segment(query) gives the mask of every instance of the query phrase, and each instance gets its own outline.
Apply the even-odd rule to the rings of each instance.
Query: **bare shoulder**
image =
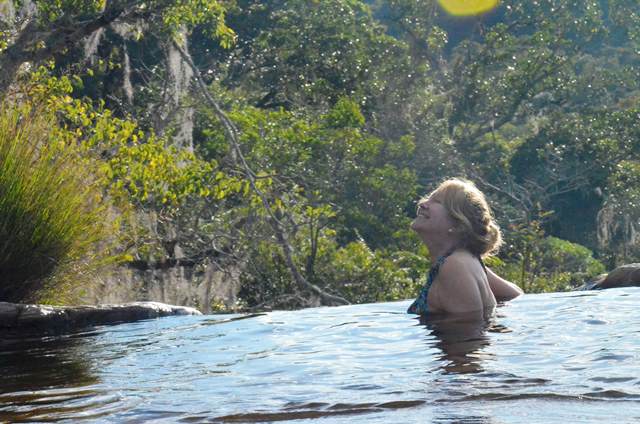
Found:
[[[465,251],[456,251],[444,262],[438,275],[438,298],[441,308],[448,312],[461,312],[479,310],[483,308],[483,303],[478,282],[478,273],[484,273],[476,257]]]
[[[440,272],[445,279],[450,280],[454,280],[459,283],[462,284],[474,283],[476,281],[475,276],[480,266],[478,259],[468,252],[463,250],[458,250],[449,256],[442,266]]]
[[[455,290],[455,291],[467,289],[476,286],[476,282],[475,273],[477,272],[476,267],[478,260],[469,253],[464,251],[457,251],[452,254],[447,259],[442,265],[438,274],[438,280],[444,283],[442,285],[444,290]]]

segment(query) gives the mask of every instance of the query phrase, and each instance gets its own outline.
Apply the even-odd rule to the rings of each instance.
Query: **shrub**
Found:
[[[389,301],[412,298],[416,296],[421,286],[424,282],[422,278],[427,267],[427,261],[424,257],[405,251],[397,251],[390,254],[383,249],[371,250],[362,240],[350,243],[336,251],[331,262],[326,264],[327,283],[343,296],[354,303]]]
[[[317,250],[312,273],[308,267],[309,240],[302,237],[295,238],[294,259],[309,281],[317,285],[327,292],[341,296],[353,303],[366,303],[414,298],[422,286],[428,266],[428,260],[422,255],[407,251],[388,251],[384,249],[372,250],[364,241],[360,240],[341,246],[337,243],[334,230],[324,228],[317,241]],[[239,296],[244,304],[253,307],[257,305],[289,309],[307,306],[304,301],[306,295],[301,295],[292,280],[279,249],[275,244],[265,241],[257,242],[249,253],[246,267],[241,277],[241,288]]]
[[[63,288],[81,284],[82,275],[107,260],[106,250],[97,248],[99,244],[109,239],[111,230],[107,203],[97,180],[92,173],[92,161],[78,154],[76,146],[66,138],[56,137],[58,128],[53,115],[27,106],[5,105],[0,111],[0,300],[14,302],[42,300],[46,287],[59,298]]]
[[[582,245],[555,237],[551,236],[545,238],[543,245],[543,255],[541,259],[543,268],[550,271],[557,270],[564,272],[576,273],[583,274],[588,277],[603,273],[605,270],[604,264],[593,258],[593,252]]]
[[[530,251],[531,257],[527,265],[526,272],[523,273],[523,258],[505,263],[495,258],[494,263],[490,263],[503,277],[519,284],[527,292],[535,293],[546,292],[567,291],[585,283],[588,279],[605,271],[604,265],[593,257],[593,253],[584,246],[551,236],[543,237],[536,238]]]

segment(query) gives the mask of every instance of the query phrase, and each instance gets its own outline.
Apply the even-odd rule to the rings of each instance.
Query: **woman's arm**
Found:
[[[490,287],[497,301],[507,301],[517,297],[524,293],[522,289],[515,284],[506,280],[502,278],[496,274],[490,269],[486,267],[488,282]]]

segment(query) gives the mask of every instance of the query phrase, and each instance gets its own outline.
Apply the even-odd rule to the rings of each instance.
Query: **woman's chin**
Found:
[[[414,220],[410,226],[411,230],[419,234],[423,233],[426,230],[419,224],[421,223],[416,223]]]

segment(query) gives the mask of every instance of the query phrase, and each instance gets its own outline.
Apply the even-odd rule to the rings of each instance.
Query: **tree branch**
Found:
[[[349,303],[346,299],[327,293],[317,286],[307,281],[299,271],[293,260],[292,249],[284,230],[281,222],[276,216],[264,193],[259,188],[256,183],[256,176],[248,164],[240,148],[239,131],[233,122],[229,119],[220,106],[210,94],[204,82],[200,72],[189,55],[184,48],[174,41],[174,46],[194,72],[194,76],[200,93],[212,108],[215,114],[222,123],[228,140],[231,144],[237,160],[241,165],[253,191],[260,199],[264,209],[267,213],[269,222],[276,235],[276,239],[282,250],[288,268],[295,282],[302,288],[310,291],[320,297],[322,301],[329,305],[344,305]]]
[[[52,57],[55,53],[75,46],[88,36],[97,30],[108,26],[113,22],[132,11],[140,0],[136,0],[127,2],[113,1],[108,1],[104,10],[93,19],[82,22],[74,22],[64,17],[51,24],[51,28],[45,31],[41,30],[35,18],[22,29],[16,41],[7,48],[0,56],[0,97],[3,97],[9,87],[15,79],[21,64],[28,62],[39,63]]]

